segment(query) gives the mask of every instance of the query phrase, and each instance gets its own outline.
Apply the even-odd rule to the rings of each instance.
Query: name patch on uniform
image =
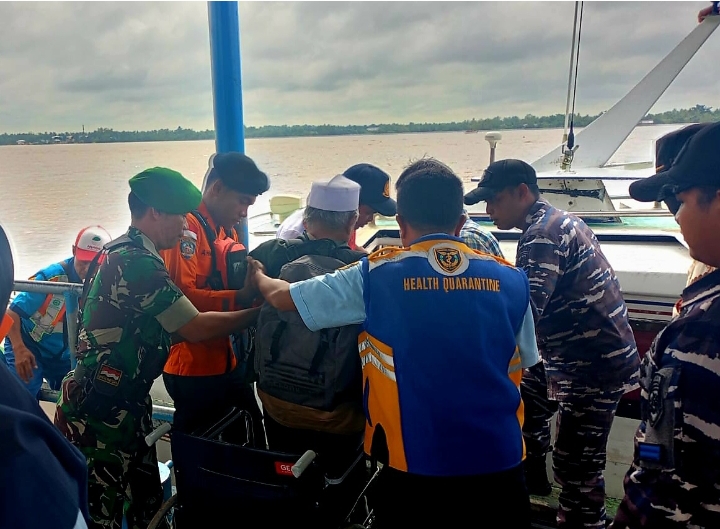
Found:
[[[96,380],[113,386],[118,386],[123,374],[121,370],[106,365],[102,365],[96,377]]]
[[[449,276],[460,275],[469,267],[469,261],[459,249],[446,243],[442,243],[432,247],[428,253],[428,261],[434,270],[444,275]]]

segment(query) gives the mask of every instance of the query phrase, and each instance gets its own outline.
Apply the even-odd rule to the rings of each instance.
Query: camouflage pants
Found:
[[[617,529],[657,528],[661,529],[698,528],[720,528],[720,491],[717,483],[708,483],[704,485],[690,484],[672,471],[640,469],[633,464],[624,480],[625,495],[611,527]]]
[[[108,440],[84,420],[68,417],[61,406],[56,409],[55,423],[66,438],[86,456],[88,468],[88,493],[89,513],[91,518],[90,529],[121,529],[125,502],[129,503],[126,514],[129,529],[146,529],[162,502],[163,494],[157,461],[155,446],[147,447],[138,432],[133,432],[133,439],[124,439],[117,437]],[[151,421],[149,415],[144,422]]]
[[[522,429],[528,457],[542,457],[550,450],[551,434],[550,420],[554,413],[558,412],[556,425],[557,431],[553,455],[553,468],[555,481],[561,486],[557,522],[559,528],[590,527],[604,528],[605,513],[605,484],[603,473],[605,468],[608,437],[619,401],[624,393],[622,389],[614,391],[589,391],[585,395],[569,397],[562,401],[550,401],[547,396],[547,383],[543,367],[539,364],[525,371],[521,385],[521,392],[525,408],[525,421]]]
[[[163,497],[155,448],[153,447],[143,454],[127,454],[120,451],[104,451],[101,458],[87,454],[89,476],[88,485],[89,510],[93,528],[121,529],[123,509],[126,499],[129,503],[126,515],[129,529],[146,529],[162,502]],[[115,458],[115,462],[109,462],[108,458]]]

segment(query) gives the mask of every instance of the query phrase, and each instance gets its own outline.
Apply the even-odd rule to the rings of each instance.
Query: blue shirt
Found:
[[[352,324],[362,324],[366,319],[364,298],[363,277],[361,266],[357,265],[290,285],[290,294],[302,319],[308,328],[313,331]],[[531,308],[528,303],[525,317],[516,338],[523,368],[531,367],[539,362],[539,357]]]
[[[67,341],[66,332],[47,334],[38,342],[32,339],[30,335],[34,325],[29,318],[40,309],[45,302],[48,295],[41,293],[20,292],[11,303],[9,308],[21,317],[21,331],[24,343],[36,358],[55,359],[61,359],[69,361],[69,351]],[[29,279],[40,281],[48,281],[58,276],[60,266],[56,263],[41,270]],[[82,281],[75,270],[73,257],[63,261],[67,270],[69,282],[81,284]]]

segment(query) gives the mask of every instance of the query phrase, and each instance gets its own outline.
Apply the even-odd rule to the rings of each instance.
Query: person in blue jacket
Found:
[[[32,395],[38,396],[45,378],[51,390],[59,390],[62,380],[71,368],[66,321],[65,299],[63,294],[51,294],[20,292],[13,300],[7,312],[13,323],[8,332],[4,345],[5,362],[10,369],[25,386]],[[92,261],[105,244],[111,241],[109,233],[100,226],[89,226],[79,231],[72,249],[72,257],[45,267],[30,278],[31,280],[82,284]]]
[[[433,159],[424,159],[410,165],[397,180],[397,217],[403,248],[384,248],[333,273],[290,284],[266,276],[256,262],[249,257],[258,287],[266,301],[279,310],[296,310],[310,331],[350,324],[361,324],[358,345],[363,374],[366,453],[383,463],[373,498],[377,527],[426,527],[440,521],[444,527],[478,526],[485,511],[501,511],[512,528],[530,527],[530,504],[522,467],[524,447],[521,429],[524,417],[519,385],[523,369],[539,362],[527,276],[502,258],[470,249],[458,235],[465,221],[462,182],[449,167]]]

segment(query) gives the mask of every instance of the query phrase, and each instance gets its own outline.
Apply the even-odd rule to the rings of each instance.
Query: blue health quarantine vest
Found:
[[[370,454],[379,429],[384,430],[391,467],[409,473],[432,476],[479,475],[507,470],[521,463],[524,451],[521,429],[523,414],[519,386],[521,369],[516,336],[522,325],[529,302],[528,280],[523,272],[501,259],[474,251],[455,237],[432,235],[420,239],[409,247],[380,250],[362,261],[366,318],[358,341],[362,363],[366,421],[365,450]]]

